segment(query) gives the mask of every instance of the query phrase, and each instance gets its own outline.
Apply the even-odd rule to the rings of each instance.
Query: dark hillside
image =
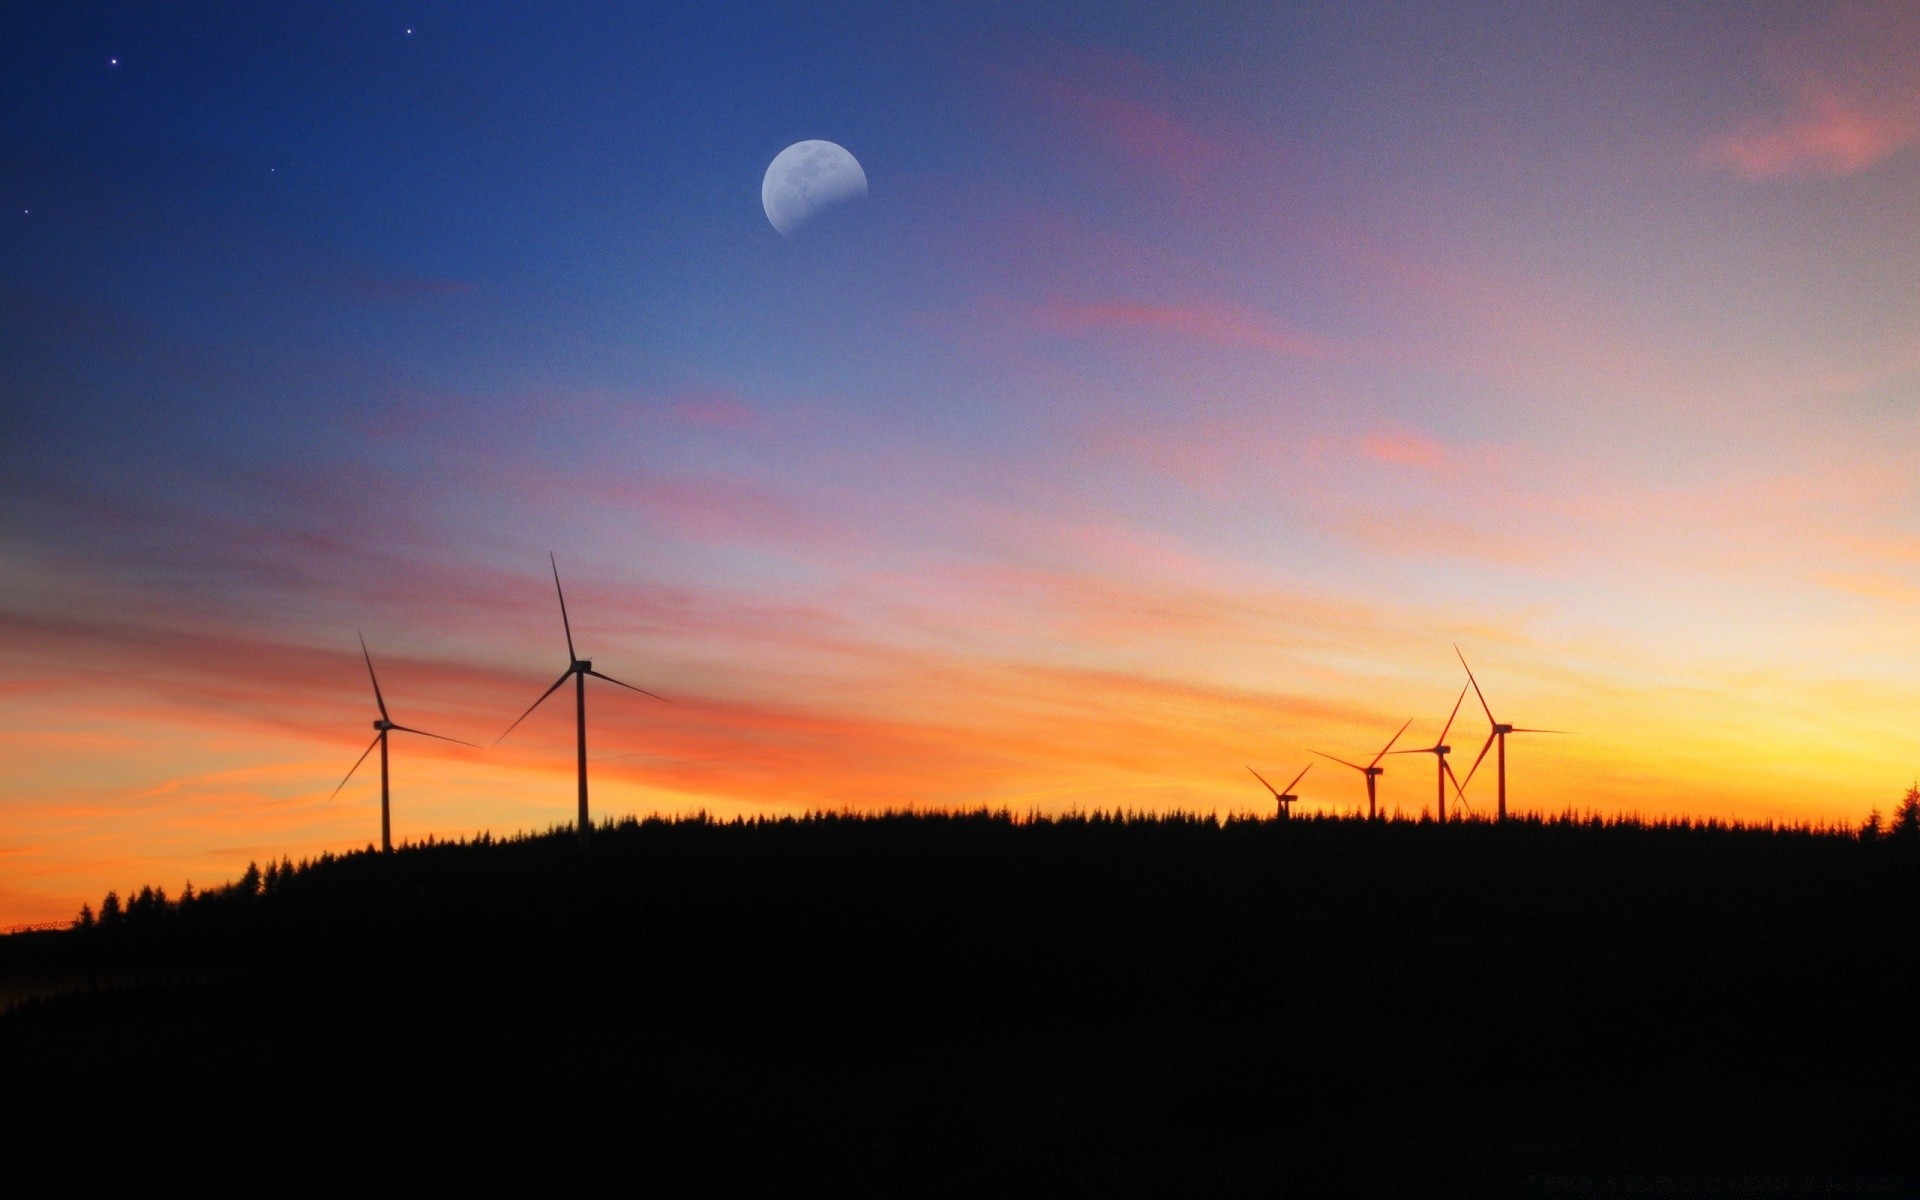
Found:
[[[0,1017],[0,1076],[47,1147],[77,1146],[76,1170],[111,1169],[133,1134],[150,1168],[252,1154],[322,1160],[360,1145],[502,1171],[532,1165],[637,1181],[697,1169],[712,1186],[790,1192],[796,1177],[882,1190],[1188,1193],[1293,1180],[1312,1193],[1382,1185],[1519,1189],[1529,1177],[1646,1173],[1846,1177],[1913,1168],[1912,1097],[1920,1053],[1913,985],[1920,968],[1920,856],[1907,846],[1804,831],[1574,822],[1487,824],[1080,819],[1027,823],[979,815],[628,824],[599,831],[584,859],[569,834],[338,857],[180,904],[147,904],[95,928],[5,940],[0,967],[7,978],[64,979],[81,990]]]

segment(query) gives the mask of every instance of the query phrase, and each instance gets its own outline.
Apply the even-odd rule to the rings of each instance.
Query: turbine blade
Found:
[[[1479,754],[1476,758],[1466,777],[1466,783],[1470,783],[1478,767],[1487,755],[1498,735],[1490,733],[1488,738]],[[1463,789],[1466,784],[1462,784]]]
[[[1509,732],[1518,733],[1543,733],[1567,735],[1571,735],[1571,731],[1567,731],[1537,728],[1527,728],[1515,727]]]
[[[596,670],[589,669],[584,673],[650,697],[665,703],[672,703],[664,698],[645,690],[615,679]]]
[[[453,738],[409,727],[396,725],[392,728],[402,731],[447,741],[474,748],[480,748],[476,744]]]
[[[1478,687],[1477,681],[1458,646],[1455,644],[1456,653],[1468,675],[1470,684],[1481,704],[1490,724],[1498,724],[1485,699],[1484,695]]]
[[[1468,688],[1464,686],[1435,745],[1444,745],[1452,724],[1464,700]]]
[[[359,635],[365,659],[376,696],[376,701],[383,720],[390,720],[371,660],[362,634]]]
[[[1355,763],[1321,752],[1314,750],[1309,750],[1309,753],[1317,755],[1321,757],[1326,758],[1356,770],[1364,772],[1367,768]]]
[[[1249,766],[1248,769],[1277,799],[1281,793],[1275,789],[1268,781],[1255,770]]]
[[[344,788],[358,768],[365,760],[381,739],[381,735],[377,734],[374,739],[355,762],[341,782],[328,797],[329,801],[337,796],[338,792]]]
[[[1470,814],[1477,815],[1477,811],[1466,796],[1460,783],[1451,770],[1450,764],[1447,769],[1447,776],[1454,781],[1457,798]],[[1442,762],[1446,764],[1443,757]]]
[[[570,666],[569,669],[524,712],[516,720],[496,741],[493,745],[497,746],[507,736],[535,709],[550,696],[574,674],[573,670]]]
[[[557,561],[550,550],[550,560],[556,585],[556,590],[562,611],[563,623],[571,661],[579,661],[571,638],[570,623],[557,570]]]
[[[1393,745],[1411,724],[1413,718],[1409,718],[1390,740],[1380,753],[1375,758],[1370,765],[1377,765],[1380,759],[1390,752]]]
[[[1310,762],[1286,787],[1285,793],[1291,793],[1294,788],[1311,768]]]

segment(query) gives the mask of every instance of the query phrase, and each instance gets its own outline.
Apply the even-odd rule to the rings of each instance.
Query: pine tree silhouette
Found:
[[[1916,782],[1907,789],[1895,810],[1891,826],[1891,836],[1895,841],[1911,845],[1920,844],[1920,782]]]

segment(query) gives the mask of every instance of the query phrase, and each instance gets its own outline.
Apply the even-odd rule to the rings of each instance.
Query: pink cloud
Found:
[[[1920,133],[1920,114],[1895,108],[1869,111],[1835,94],[1820,94],[1805,98],[1790,116],[1757,120],[1710,142],[1702,151],[1703,160],[1753,180],[1793,174],[1852,174],[1872,166],[1911,144]]]
[[[1326,339],[1298,329],[1283,320],[1268,315],[1219,305],[1178,306],[1120,302],[1084,302],[1054,301],[1038,311],[1043,326],[1059,332],[1134,331],[1181,336],[1220,346],[1257,348],[1290,357],[1320,358],[1333,354],[1334,346]]]
[[[1752,119],[1709,141],[1701,150],[1702,162],[1753,180],[1807,174],[1846,175],[1866,170],[1920,140],[1920,21],[1910,3],[1857,3],[1828,9],[1822,20],[1767,48],[1763,65],[1788,100],[1780,111]]]
[[[1448,452],[1442,444],[1429,438],[1404,430],[1385,430],[1368,435],[1361,443],[1361,453],[1366,457],[1382,463],[1415,467],[1434,472],[1445,470],[1449,465]]]
[[[1228,148],[1179,115],[1166,97],[1176,89],[1160,70],[1133,54],[1056,43],[1038,47],[1045,62],[1014,72],[1014,82],[1050,115],[1058,116],[1117,156],[1189,184],[1229,159]]]
[[[1034,85],[1048,98],[1056,102],[1110,148],[1129,160],[1158,168],[1182,180],[1192,180],[1225,158],[1226,149],[1166,111],[1134,98],[1097,92],[1057,79],[1041,79]]]

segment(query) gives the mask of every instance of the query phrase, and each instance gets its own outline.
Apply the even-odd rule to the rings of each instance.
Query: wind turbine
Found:
[[[1437,819],[1443,823],[1447,820],[1445,797],[1446,782],[1453,778],[1457,794],[1462,789],[1459,781],[1454,777],[1447,759],[1451,749],[1446,743],[1447,735],[1467,692],[1464,686],[1448,719],[1434,745],[1430,747],[1405,749],[1393,752],[1398,754],[1413,753],[1430,753],[1436,756],[1437,772]]]
[[[592,676],[664,702],[664,698],[613,678],[594,669],[591,661],[579,658],[572,641],[569,621],[557,569],[557,562],[550,551],[550,559],[561,609],[570,659],[570,664],[557,681],[532,704],[495,742],[496,746],[542,703],[572,677],[576,683],[577,773],[578,779],[578,834],[584,849],[591,830],[588,796],[585,677]]]
[[[377,735],[329,797],[334,799],[377,745],[380,751],[381,787],[381,837],[383,853],[391,854],[388,734],[393,731],[407,732],[469,746],[474,744],[432,733],[399,725],[391,720],[362,634],[360,640],[380,715],[373,723]]]
[[[1368,802],[1368,817],[1373,820],[1377,815],[1376,792],[1376,778],[1384,773],[1384,769],[1378,766],[1380,761],[1390,750],[1399,737],[1411,723],[1411,717],[1389,741],[1379,754],[1364,766],[1317,751],[1310,752],[1362,772],[1365,777]]]
[[[1275,788],[1255,770],[1249,766],[1248,768],[1254,775],[1273,795],[1277,803],[1277,817],[1282,818],[1290,817],[1290,805],[1298,799],[1291,791],[1310,769],[1310,763],[1287,786],[1284,792]]]
[[[1489,750],[1498,742],[1497,769],[1498,786],[1497,795],[1497,820],[1505,821],[1506,815],[1506,785],[1505,772],[1507,735],[1513,733],[1544,733],[1563,734],[1568,731],[1519,727],[1499,722],[1494,718],[1471,670],[1456,644],[1454,648],[1469,678],[1469,682],[1490,722],[1491,730],[1487,741],[1469,771],[1466,782],[1470,781]]]

